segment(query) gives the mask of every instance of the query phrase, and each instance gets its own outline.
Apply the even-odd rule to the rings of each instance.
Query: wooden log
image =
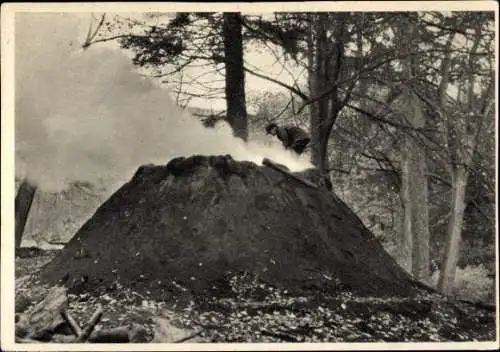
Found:
[[[267,158],[263,158],[262,164],[275,170],[280,172],[293,179],[296,181],[300,182],[302,184],[315,189],[319,189],[317,185],[294,174],[287,170],[286,170],[273,161]]]
[[[16,335],[27,338],[37,338],[43,336],[44,339],[49,338],[52,333],[65,322],[61,316],[60,311],[67,306],[67,301],[66,288],[57,286],[50,290],[46,297],[29,309],[23,314],[21,314],[18,322],[16,325]],[[19,332],[24,331],[24,336],[20,336]]]
[[[75,342],[84,342],[87,340],[97,324],[100,320],[102,316],[103,312],[103,306],[99,304],[97,309],[87,325],[82,332],[76,339]]]
[[[63,309],[61,312],[61,315],[63,318],[68,324],[71,330],[76,337],[78,337],[82,334],[82,330],[78,324],[75,320],[70,314],[67,310]]]
[[[26,287],[26,285],[30,282],[31,276],[32,275],[24,275],[24,276],[16,278],[15,281],[15,289],[16,291],[20,289],[21,288]]]

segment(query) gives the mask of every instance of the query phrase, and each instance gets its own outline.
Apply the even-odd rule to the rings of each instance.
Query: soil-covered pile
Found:
[[[113,194],[81,228],[66,246],[41,272],[40,278],[42,282],[54,284],[63,281],[71,289],[112,289],[116,283],[164,299],[181,291],[199,294],[222,289],[227,273],[245,272],[253,274],[266,283],[295,292],[349,290],[360,295],[380,296],[411,295],[417,291],[414,281],[393,260],[355,214],[332,193],[325,189],[309,187],[275,170],[249,162],[236,162],[229,156],[194,156],[187,158],[177,158],[162,166],[148,165],[140,167],[132,179]],[[313,169],[299,175],[314,182],[318,180],[318,176]]]

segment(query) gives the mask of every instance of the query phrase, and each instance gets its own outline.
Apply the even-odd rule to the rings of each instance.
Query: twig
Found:
[[[271,77],[258,73],[248,68],[249,67],[243,67],[244,71],[255,76],[271,82],[276,84],[284,88],[285,88],[294,93],[301,98],[306,101],[310,98],[309,97],[301,91],[301,90],[287,84]]]
[[[93,33],[92,31],[92,27],[90,24],[85,41],[82,45],[82,49],[86,49],[92,44],[96,42],[93,42],[93,41],[101,28],[104,22],[106,14],[102,14],[101,18],[94,31]]]
[[[97,324],[101,318],[103,313],[103,309],[102,305],[99,305],[96,311],[92,317],[88,324],[80,335],[76,338],[75,342],[83,342],[87,340]]]
[[[291,98],[289,101],[283,109],[275,116],[274,116],[272,120],[277,120],[288,108],[291,104],[293,100]]]

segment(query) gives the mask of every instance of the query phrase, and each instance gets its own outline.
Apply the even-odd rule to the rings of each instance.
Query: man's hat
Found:
[[[273,128],[277,128],[278,127],[276,123],[272,123],[268,124],[265,128],[267,134],[270,134],[270,132]]]

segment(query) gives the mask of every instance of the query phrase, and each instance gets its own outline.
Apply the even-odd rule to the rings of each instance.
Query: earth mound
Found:
[[[292,292],[348,290],[360,295],[381,296],[407,296],[417,292],[417,284],[385,251],[381,245],[355,214],[331,192],[321,188],[315,189],[271,168],[248,162],[237,162],[228,156],[196,156],[174,159],[164,166],[146,165],[139,168],[132,179],[115,192],[80,229],[60,253],[41,270],[40,277],[42,282],[55,284],[63,282],[72,290],[83,289],[87,291],[116,288],[116,283],[164,300],[183,291],[195,294],[204,294],[213,290],[221,290],[227,273],[250,272],[264,282]],[[313,170],[295,174],[316,183],[319,175]]]

